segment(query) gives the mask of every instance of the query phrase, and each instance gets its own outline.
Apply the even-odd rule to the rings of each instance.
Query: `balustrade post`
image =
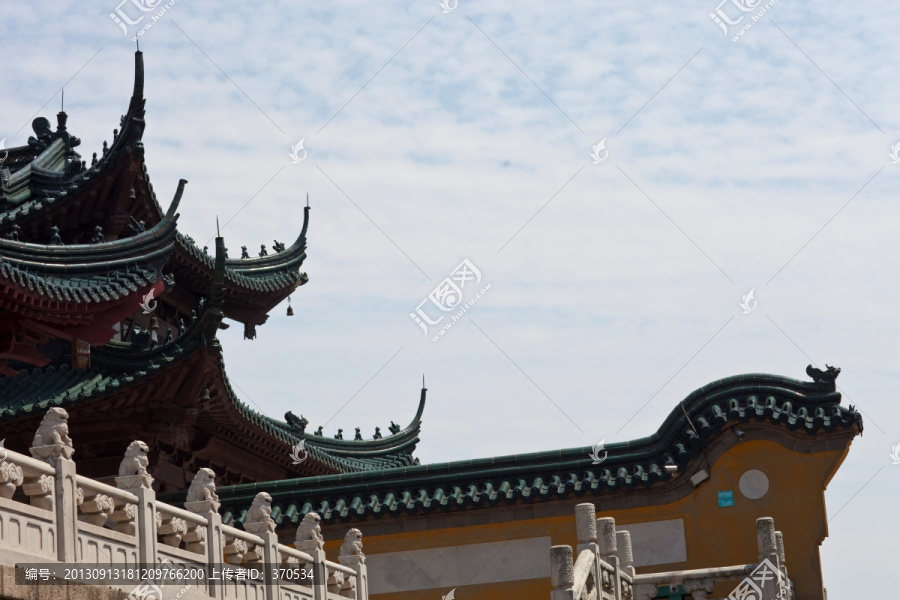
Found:
[[[551,546],[550,552],[551,570],[551,584],[553,588],[551,595],[551,600],[574,600],[573,588],[574,584],[574,573],[573,552],[571,547],[566,545]],[[600,588],[598,583],[598,592]]]
[[[138,496],[137,513],[138,562],[153,567],[157,564],[157,511],[155,491],[151,488],[142,486],[128,490]]]
[[[54,490],[57,543],[57,561],[71,564],[78,562],[77,551],[77,537],[78,533],[77,522],[76,477],[75,462],[61,455],[56,461],[55,483]]]
[[[355,567],[356,571],[356,600],[368,600],[368,591],[367,568],[364,562],[360,561]]]
[[[776,530],[775,534],[776,538],[776,551],[779,561],[779,566],[784,578],[784,586],[787,591],[787,598],[784,600],[792,600],[792,592],[791,585],[786,564],[785,552],[782,532]]]
[[[605,517],[597,520],[599,552],[603,560],[609,564],[613,569],[613,575],[610,583],[612,588],[611,593],[616,600],[622,600],[620,569],[620,562],[618,556],[616,528],[614,517]]]
[[[224,559],[222,527],[221,515],[215,510],[210,509],[203,516],[207,519],[206,540],[207,562],[211,573],[212,568],[218,569],[222,566]],[[225,589],[221,581],[210,577],[207,581],[208,585],[208,594],[211,598],[220,599],[224,599]]]
[[[575,555],[576,557],[584,551],[590,551],[595,559],[592,562],[592,570],[595,587],[599,590],[602,586],[602,572],[600,566],[600,556],[599,552],[596,515],[596,511],[595,506],[591,503],[580,503],[575,508],[576,531],[578,543]]]
[[[777,538],[773,519],[769,517],[763,517],[756,520],[756,525],[760,565],[754,570],[754,574],[768,571],[769,567],[763,561],[767,561],[774,571],[769,578],[759,582],[762,588],[762,600],[773,600],[777,598],[782,598],[786,586],[781,569],[777,546]]]
[[[314,548],[308,552],[314,559],[313,567],[314,575],[312,584],[315,600],[328,600],[327,588],[328,572],[326,562],[326,556],[324,550],[320,548]]]
[[[635,570],[633,564],[633,556],[632,545],[629,531],[616,531],[617,541],[617,555],[621,564],[623,569],[633,578],[635,575]]]
[[[263,539],[263,574],[266,592],[266,597],[270,600],[277,600],[279,597],[279,581],[273,576],[272,569],[278,569],[281,565],[278,547],[278,535],[271,531],[265,531],[258,535]]]

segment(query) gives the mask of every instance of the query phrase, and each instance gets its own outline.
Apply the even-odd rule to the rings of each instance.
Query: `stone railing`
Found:
[[[773,518],[758,518],[756,524],[759,562],[751,564],[635,575],[630,535],[628,531],[616,531],[615,520],[608,517],[595,520],[594,504],[584,503],[576,506],[577,558],[573,564],[572,548],[564,545],[551,547],[551,566],[552,600],[572,600],[586,598],[598,600],[648,600],[668,596],[670,592],[680,599],[686,593],[696,600],[707,600],[718,581],[742,580],[729,598],[756,598],[760,600],[793,600],[793,592],[785,563],[783,539],[781,532],[775,531]]]
[[[166,565],[170,568],[201,568],[207,573],[225,568],[257,569],[259,577],[226,580],[206,578],[191,582],[190,590],[180,592],[186,598],[293,600],[336,600],[346,598],[368,600],[366,567],[359,530],[351,529],[337,563],[326,560],[316,514],[314,527],[305,531],[308,540],[294,548],[278,543],[268,495],[261,492],[253,504],[243,530],[222,524],[214,491],[207,492],[206,500],[185,503],[187,510],[157,501],[150,476],[142,469],[134,475],[120,473],[115,487],[78,475],[70,451],[50,451],[51,443],[32,448],[33,458],[7,450],[0,466],[0,565],[28,564],[112,567],[127,567]],[[133,594],[134,582],[115,586]],[[312,578],[289,577],[305,570]],[[272,569],[287,569],[278,575]],[[126,462],[135,458],[126,453]]]
[[[783,539],[781,532],[775,531],[774,520],[768,516],[756,520],[757,541],[759,552],[759,563],[700,569],[644,574],[638,575],[634,578],[635,590],[635,600],[650,600],[661,596],[665,597],[668,590],[677,590],[679,586],[696,600],[707,600],[714,589],[716,582],[742,580],[737,588],[732,592],[732,596],[740,598],[749,597],[765,600],[793,600],[793,594],[785,563]]]
[[[610,518],[596,519],[594,504],[584,503],[576,506],[577,558],[573,563],[573,549],[566,545],[553,546],[550,551],[551,565],[552,600],[580,600],[585,597],[599,600],[632,600],[634,567],[623,568],[617,548],[617,538],[614,519]]]

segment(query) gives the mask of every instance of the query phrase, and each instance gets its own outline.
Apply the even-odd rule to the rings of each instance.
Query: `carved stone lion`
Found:
[[[211,468],[201,468],[194,477],[187,493],[186,502],[218,501],[215,484],[216,474]]]
[[[363,557],[365,556],[362,550],[362,534],[360,530],[352,527],[346,534],[342,545],[339,552],[339,556],[358,556]]]
[[[308,551],[314,548],[322,549],[324,543],[320,525],[321,517],[316,513],[312,512],[305,515],[298,527],[295,538],[295,545],[298,550]]]
[[[72,441],[68,434],[68,423],[67,425],[68,414],[63,408],[55,407],[48,410],[43,419],[33,439],[32,447],[56,445],[61,445],[72,448]]]
[[[244,524],[245,529],[253,533],[260,533],[265,530],[274,531],[275,527],[274,521],[270,517],[272,510],[271,504],[272,498],[267,492],[259,492],[254,499],[248,512]]]
[[[143,476],[148,474],[147,468],[149,464],[148,453],[150,448],[143,441],[135,440],[128,447],[119,468],[119,477],[124,477],[138,475]]]

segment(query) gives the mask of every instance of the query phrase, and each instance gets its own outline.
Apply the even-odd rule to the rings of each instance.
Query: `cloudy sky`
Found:
[[[806,5],[780,0],[733,42],[757,11],[743,13],[729,1],[720,11],[736,24],[723,31],[709,16],[717,4],[692,2],[448,3],[446,14],[437,1],[360,3],[254,2],[212,4],[178,0],[140,37],[146,65],[147,128],[144,140],[151,179],[164,207],[181,177],[189,179],[179,226],[202,243],[214,236],[217,215],[231,253],[295,238],[307,192],[313,205],[306,265],[311,282],[293,295],[294,318],[277,307],[255,341],[243,341],[239,325],[222,334],[228,372],[245,400],[272,417],[300,412],[328,434],[407,422],[414,416],[423,374],[430,392],[418,454],[424,462],[449,461],[629,440],[653,433],[681,398],[713,379],[761,371],[805,379],[806,364],[841,366],[840,389],[865,413],[865,430],[826,492],[830,535],[821,547],[826,584],[833,598],[868,597],[887,590],[888,580],[872,575],[894,567],[899,469],[888,455],[899,442],[897,263],[900,206],[889,198],[900,181],[900,167],[889,156],[900,134],[896,3]],[[118,6],[113,2],[56,2],[53,8],[6,3],[0,9],[3,93],[0,135],[9,146],[25,144],[34,115],[54,117],[64,84],[70,132],[82,138],[85,158],[110,139],[130,96],[135,32],[166,4],[144,13],[130,0],[117,8],[139,24],[121,30],[110,16]],[[491,288],[435,343],[409,315],[466,258]],[[739,303],[752,288],[757,309],[745,315]],[[288,153],[302,139],[301,162],[294,164]],[[428,300],[421,308],[434,320],[441,312]]]

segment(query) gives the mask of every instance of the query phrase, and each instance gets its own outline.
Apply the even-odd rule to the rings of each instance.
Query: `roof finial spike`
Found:
[[[307,204],[307,208],[309,208],[309,196],[308,191],[306,195]]]
[[[62,87],[61,90],[61,112],[64,112],[64,87]]]
[[[216,216],[217,235],[217,237],[221,237],[220,233],[219,222],[218,216]]]
[[[423,380],[422,387],[424,390],[425,386],[425,376],[423,372]]]
[[[139,43],[139,39],[135,37],[136,45],[137,52],[140,52]]]

